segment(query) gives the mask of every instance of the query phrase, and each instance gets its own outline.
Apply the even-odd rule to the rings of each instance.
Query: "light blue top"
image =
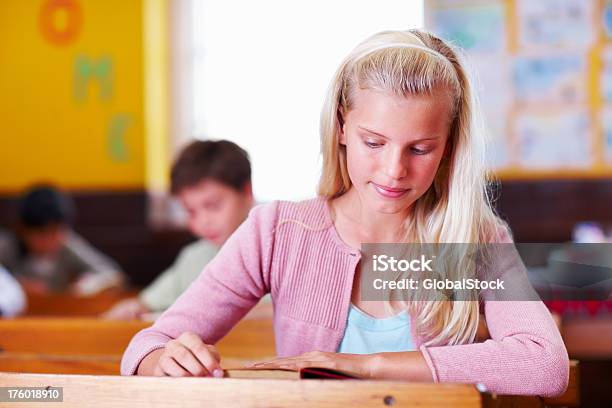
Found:
[[[410,331],[410,318],[407,312],[404,311],[397,315],[386,318],[378,319],[366,314],[351,303],[349,311],[348,319],[344,335],[338,350],[339,353],[368,354],[383,352],[390,352],[411,351],[416,350]]]

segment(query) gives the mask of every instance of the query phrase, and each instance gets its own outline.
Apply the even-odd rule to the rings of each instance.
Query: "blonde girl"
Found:
[[[416,30],[378,33],[362,42],[341,64],[331,84],[321,116],[323,166],[318,198],[301,203],[275,202],[257,207],[195,282],[153,326],[135,335],[122,360],[123,375],[221,376],[220,357],[213,346],[268,292],[274,301],[274,326],[278,359],[257,364],[261,367],[299,368],[312,366],[333,368],[365,378],[396,379],[411,381],[483,383],[491,392],[549,396],[563,393],[568,383],[568,356],[557,328],[546,308],[540,301],[484,301],[484,313],[491,338],[481,343],[474,342],[480,314],[477,301],[410,302],[399,314],[389,315],[389,301],[364,301],[360,295],[362,243],[482,243],[511,242],[504,224],[493,213],[485,191],[484,140],[479,122],[480,114],[464,67],[456,51],[435,36]],[[491,265],[500,276],[516,265]]]

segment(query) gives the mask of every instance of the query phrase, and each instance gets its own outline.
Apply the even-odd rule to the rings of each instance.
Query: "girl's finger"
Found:
[[[206,376],[210,375],[210,374],[206,366],[193,354],[191,350],[184,346],[175,350],[172,355],[173,359],[182,367],[186,370],[193,376]]]
[[[173,358],[169,357],[164,357],[160,358],[159,365],[161,372],[164,376],[177,377],[185,377],[190,376],[190,373],[186,370],[177,362]]]
[[[192,351],[201,364],[205,367],[207,371],[207,375],[218,377],[223,377],[223,372],[220,366],[220,364],[216,356],[211,353],[205,346],[201,348],[197,348]]]
[[[206,347],[210,353],[214,356],[217,361],[220,362],[221,360],[220,354],[219,353],[215,346],[211,345],[206,345]]]
[[[203,375],[210,375],[218,377],[223,377],[223,372],[220,366],[219,359],[219,355],[214,346],[206,346],[198,336],[194,334],[192,335],[181,336],[179,339],[181,343],[193,356],[206,371]]]

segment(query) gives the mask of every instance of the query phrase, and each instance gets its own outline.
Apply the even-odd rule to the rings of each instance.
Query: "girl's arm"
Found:
[[[489,391],[501,394],[553,396],[560,395],[566,390],[569,379],[569,360],[567,351],[557,326],[546,306],[540,300],[520,300],[532,299],[534,295],[527,293],[532,289],[528,281],[525,269],[506,230],[502,230],[498,241],[501,255],[495,259],[493,274],[507,282],[514,282],[517,289],[499,296],[507,299],[485,301],[484,310],[489,333],[491,338],[481,343],[450,346],[421,346],[421,351],[432,373],[435,382],[483,383]]]
[[[362,378],[402,380],[424,382],[452,382],[482,384],[491,392],[503,394],[552,396],[562,394],[567,387],[569,372],[569,363],[566,351],[556,326],[542,302],[522,302],[500,301],[489,302],[485,307],[492,339],[479,343],[462,345],[430,347],[422,346],[419,351],[387,353],[364,355],[321,352],[311,352],[295,357],[281,358],[259,364],[255,367],[295,369],[314,367],[335,369]]]
[[[421,351],[432,373],[435,382],[483,383],[489,391],[501,394],[554,396],[562,394],[566,390],[569,379],[569,361],[567,352],[556,325],[546,307],[539,301],[494,301],[485,303],[485,311],[491,338],[482,343],[450,346],[421,347]]]
[[[254,364],[254,368],[275,368],[295,370],[309,367],[333,369],[364,379],[377,379],[398,380],[420,382],[433,382],[432,373],[421,351],[392,352],[369,354],[350,354],[314,351],[296,357],[280,358],[265,362]]]
[[[417,382],[433,382],[434,380],[430,369],[423,355],[420,351],[410,351],[408,352],[391,352],[375,354],[373,367],[372,378],[392,380],[407,380]]]
[[[222,337],[247,313],[270,288],[270,276],[273,233],[277,215],[277,202],[254,208],[247,219],[228,240],[214,259],[206,266],[201,274],[170,308],[157,319],[153,326],[140,332],[133,338],[124,354],[121,365],[121,374],[126,375],[134,375],[139,369],[139,365],[147,355],[155,350],[163,349],[170,340],[178,339],[183,333],[189,332],[195,334],[207,345],[214,344]]]

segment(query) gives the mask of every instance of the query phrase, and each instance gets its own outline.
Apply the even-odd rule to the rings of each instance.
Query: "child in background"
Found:
[[[26,193],[20,200],[18,205],[19,219],[16,238],[7,232],[0,233],[0,260],[18,279],[27,291],[38,293],[61,292],[68,290],[77,295],[91,295],[108,288],[121,285],[123,281],[123,274],[116,263],[95,249],[71,229],[71,223],[73,216],[73,205],[69,198],[53,187],[47,186],[39,186]]]
[[[0,265],[0,317],[14,317],[20,314],[24,311],[26,304],[26,298],[24,293],[18,282],[13,278],[9,272]]]
[[[378,33],[360,44],[342,63],[333,80],[322,112],[321,129],[323,165],[318,198],[301,203],[275,202],[257,207],[195,282],[152,326],[135,335],[121,360],[123,375],[194,376],[222,376],[220,357],[214,346],[266,293],[271,293],[275,311],[274,322],[278,359],[256,365],[262,368],[328,367],[365,378],[413,381],[481,383],[493,393],[553,396],[564,392],[568,384],[569,360],[561,336],[545,306],[539,301],[482,301],[491,339],[475,344],[479,312],[479,301],[410,302],[399,315],[388,316],[389,301],[364,301],[360,295],[360,263],[365,260],[359,249],[362,243],[511,243],[505,224],[493,214],[486,192],[484,137],[478,125],[481,115],[464,67],[456,51],[437,37],[417,30]],[[490,266],[498,277],[523,265],[500,263]]]
[[[138,319],[151,312],[161,312],[168,308],[198,276],[205,266],[216,254],[218,249],[245,219],[254,202],[251,185],[251,169],[247,153],[237,145],[229,141],[194,141],[181,152],[171,171],[171,193],[178,198],[187,211],[188,225],[191,232],[200,239],[184,248],[180,253],[172,266],[165,271],[136,298],[124,300],[116,305],[101,317],[109,319]]]

